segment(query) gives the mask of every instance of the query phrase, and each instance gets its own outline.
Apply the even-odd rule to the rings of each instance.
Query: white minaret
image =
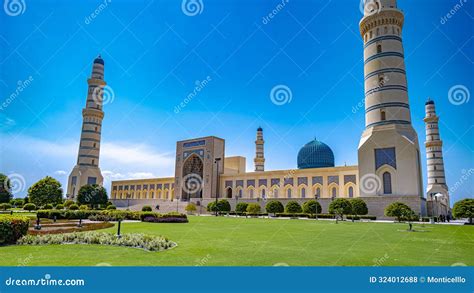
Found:
[[[102,111],[103,89],[107,83],[104,80],[104,61],[100,56],[94,60],[91,78],[88,79],[88,90],[86,106],[82,111],[83,121],[77,163],[69,176],[68,183],[67,197],[76,201],[78,192],[81,186],[88,184],[97,184],[102,185],[103,179],[99,166],[100,149],[102,121],[105,113]]]
[[[398,9],[396,0],[366,0],[364,16],[360,22],[360,30],[364,43],[365,104],[365,128],[360,141],[358,151],[359,171],[361,191],[361,196],[423,196],[419,149],[417,134],[411,124],[411,118],[409,105],[402,39],[402,32],[404,17],[402,11]],[[378,188],[363,188],[365,178],[375,179],[380,183]]]
[[[256,141],[255,140],[256,151],[256,155],[254,159],[255,169],[256,172],[263,172],[264,170],[264,164],[265,160],[264,155],[264,145],[263,134],[263,130],[260,126],[257,130]]]
[[[426,114],[424,120],[426,127],[426,143],[425,141],[427,165],[428,181],[426,193],[427,193],[428,209],[429,214],[434,216],[447,215],[449,208],[449,197],[448,188],[446,184],[444,164],[442,150],[443,143],[440,137],[438,124],[439,118],[436,114],[434,101],[428,100],[425,105],[425,112]],[[440,204],[436,206],[433,206],[433,201]]]

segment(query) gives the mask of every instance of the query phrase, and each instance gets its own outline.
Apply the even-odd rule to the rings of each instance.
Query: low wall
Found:
[[[384,216],[384,209],[390,204],[394,202],[401,202],[407,204],[417,215],[426,216],[426,200],[417,196],[380,196],[376,197],[363,197],[359,198],[366,202],[369,213],[367,214],[377,216],[378,219],[392,219]],[[120,209],[140,210],[143,206],[147,205],[152,207],[154,211],[165,213],[167,212],[176,211],[184,213],[188,202],[174,201],[170,201],[158,199],[132,199],[128,200],[120,199],[114,199],[110,201]],[[233,211],[238,202],[256,203],[260,204],[262,211],[265,211],[265,206],[268,201],[265,201],[257,199],[228,199]],[[215,201],[215,199],[202,199],[199,204],[197,207],[197,213],[207,213],[206,208],[209,203]],[[329,198],[322,198],[317,200],[321,205],[322,209],[322,213],[328,213],[328,209],[329,205],[332,200]],[[311,199],[278,199],[284,206],[289,201],[297,201],[300,205]],[[192,202],[198,204],[193,198]],[[158,205],[159,209],[155,209]]]

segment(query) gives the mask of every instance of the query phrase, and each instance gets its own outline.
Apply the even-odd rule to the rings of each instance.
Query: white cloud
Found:
[[[63,170],[58,170],[54,172],[54,174],[59,176],[63,176],[67,174],[67,172]]]

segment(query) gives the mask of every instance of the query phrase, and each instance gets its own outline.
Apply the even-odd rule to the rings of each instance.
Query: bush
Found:
[[[78,210],[79,208],[80,207],[76,204],[73,204],[69,206],[69,209],[72,210]]]
[[[12,205],[9,203],[1,203],[0,206],[0,210],[4,210],[4,211],[12,208]]]
[[[13,197],[13,195],[11,191],[12,186],[10,179],[4,174],[0,173],[0,203],[8,203]]]
[[[116,210],[116,206],[114,205],[108,205],[106,209],[109,210]]]
[[[23,245],[35,245],[58,244],[94,244],[133,247],[145,249],[151,251],[159,251],[168,249],[176,245],[176,244],[163,237],[140,234],[123,234],[121,238],[117,238],[115,234],[103,232],[86,232],[84,233],[74,233],[52,234],[47,234],[35,236],[31,235],[27,235],[18,240],[18,244]]]
[[[29,217],[20,216],[0,215],[0,245],[12,244],[16,243],[18,239],[27,234],[29,223]]]
[[[265,207],[267,213],[271,213],[275,214],[277,213],[281,213],[284,211],[284,207],[282,203],[280,201],[274,200],[272,200],[268,202]]]
[[[51,204],[47,204],[45,205],[44,205],[42,209],[47,210],[53,209],[53,205]]]
[[[143,206],[141,210],[144,212],[151,212],[152,210],[151,206],[145,205],[147,206]]]
[[[37,208],[35,204],[31,203],[28,203],[24,205],[23,208],[24,210],[29,211],[36,210]]]
[[[248,214],[259,214],[261,210],[261,208],[259,204],[255,203],[252,203],[248,204],[248,205],[246,210]]]
[[[335,214],[340,216],[344,215],[351,214],[352,210],[352,207],[350,203],[347,199],[342,198],[338,198],[331,202],[329,206],[329,213],[331,214]]]
[[[365,215],[368,213],[368,209],[366,204],[363,200],[358,198],[353,198],[355,199],[350,199],[349,201],[351,205],[352,210],[352,214],[357,215]]]
[[[194,213],[197,209],[195,204],[193,203],[189,203],[185,208],[185,210],[189,213]]]
[[[238,213],[242,213],[246,212],[248,204],[249,203],[244,202],[240,202],[236,205],[235,212]]]
[[[55,209],[59,210],[63,210],[64,209],[64,205],[62,204],[57,204],[55,208]]]
[[[210,212],[216,212],[217,208],[216,210],[216,204],[213,200],[212,202],[208,203],[207,207],[207,211]]]
[[[312,214],[317,214],[321,213],[322,209],[320,203],[315,200],[310,200],[306,202],[305,202],[302,207],[303,213]]]
[[[85,185],[81,187],[78,193],[77,200],[79,204],[87,204],[92,206],[93,208],[103,204],[104,205],[108,203],[107,193],[104,187],[101,186],[96,184],[91,184],[93,185]]]
[[[302,209],[298,202],[294,201],[290,201],[286,204],[285,209],[285,213],[302,213]]]
[[[277,213],[276,216],[279,217],[289,217],[293,218],[298,217],[309,217],[309,214],[305,213]]]
[[[68,208],[73,204],[74,204],[74,201],[70,200],[66,200],[64,203],[64,205],[67,209]]]
[[[79,208],[81,210],[87,210],[90,208],[86,205],[80,205]]]
[[[24,199],[18,198],[17,199],[13,199],[13,201],[12,205],[16,207],[21,207],[26,203]]]
[[[408,214],[413,213],[413,212],[410,207],[403,203],[399,202],[394,202],[392,203],[386,207],[385,212],[385,216],[394,217],[396,217],[398,222],[401,222],[404,217]]]
[[[217,202],[217,207],[218,211],[225,212],[230,212],[231,208],[231,206],[227,199],[222,199]]]

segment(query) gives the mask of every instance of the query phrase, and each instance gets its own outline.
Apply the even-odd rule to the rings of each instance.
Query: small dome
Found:
[[[297,160],[297,164],[299,169],[315,168],[334,167],[334,155],[331,149],[326,144],[315,139],[302,147],[298,153]]]
[[[264,130],[260,127],[256,130],[258,131],[262,131]]]
[[[94,61],[94,63],[96,63],[104,65],[104,61],[101,57],[101,55],[99,55]]]
[[[428,99],[428,101],[424,104],[427,105],[434,105],[434,101],[430,99]]]

